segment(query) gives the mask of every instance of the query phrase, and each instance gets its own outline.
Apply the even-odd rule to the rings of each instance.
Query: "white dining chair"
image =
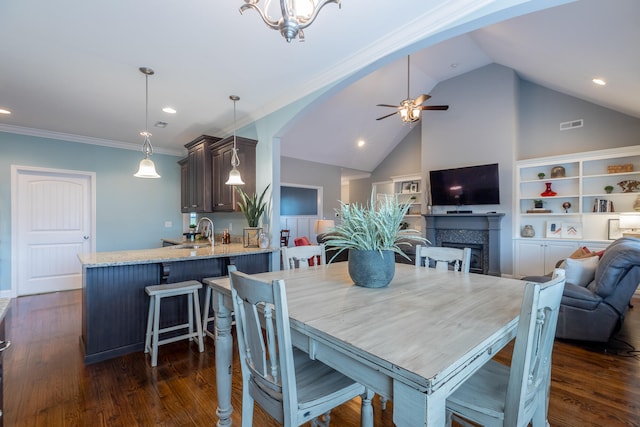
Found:
[[[262,281],[237,271],[234,266],[229,266],[229,273],[236,324],[236,333],[242,373],[242,427],[252,426],[254,402],[258,403],[263,409],[285,427],[299,426],[311,420],[313,426],[329,426],[330,410],[358,396],[362,396],[362,425],[373,427],[373,413],[370,400],[373,395],[361,385],[317,360],[313,360],[304,352],[293,347],[291,335],[285,285],[284,280]]]
[[[512,358],[510,368],[493,360],[489,361],[459,387],[447,400],[447,426],[451,425],[452,418],[464,425],[469,425],[461,417],[484,426],[524,427],[532,423],[533,427],[542,427],[549,426],[547,418],[551,372],[551,358],[559,309],[565,282],[563,271],[555,273],[553,279],[545,283],[526,283]]]
[[[281,247],[282,259],[282,270],[287,270],[297,268],[308,268],[309,264],[308,260],[313,257],[315,257],[315,265],[325,265],[326,263],[325,244],[321,244],[319,245],[313,245],[289,247]]]
[[[449,265],[453,265],[454,271],[461,271],[467,274],[470,270],[470,266],[471,248],[465,248],[461,249],[445,247],[425,246],[417,245],[415,263],[416,266],[429,266],[429,260],[433,260],[435,263],[435,268],[438,270],[449,270]]]

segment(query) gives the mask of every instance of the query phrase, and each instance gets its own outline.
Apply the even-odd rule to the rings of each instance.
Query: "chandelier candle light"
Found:
[[[234,94],[229,97],[233,102],[234,106],[234,129],[233,140],[234,144],[232,150],[233,152],[231,160],[232,170],[230,171],[228,180],[224,183],[227,185],[243,185],[245,184],[242,179],[239,171],[237,168],[240,163],[239,158],[237,154],[236,137],[236,103],[240,98]]]
[[[304,34],[303,29],[311,25],[316,18],[320,10],[326,5],[330,3],[336,3],[341,8],[341,0],[279,0],[279,7],[283,17],[274,20],[270,13],[271,0],[264,0],[262,10],[259,5],[260,0],[245,0],[245,4],[239,8],[241,14],[248,9],[254,9],[260,16],[269,28],[279,31],[288,42],[298,37],[299,41],[304,41]]]
[[[156,172],[154,162],[149,158],[153,153],[153,148],[150,141],[151,134],[148,130],[148,77],[154,74],[154,72],[151,68],[145,67],[140,67],[139,71],[145,74],[145,80],[146,84],[145,89],[146,94],[145,103],[145,131],[140,134],[144,136],[144,141],[142,147],[142,151],[145,155],[144,159],[140,161],[138,170],[134,175],[135,177],[142,178],[160,178],[161,176]]]

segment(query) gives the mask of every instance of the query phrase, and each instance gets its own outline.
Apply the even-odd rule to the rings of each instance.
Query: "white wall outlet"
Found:
[[[172,221],[165,221],[164,225],[166,229],[167,228],[172,228],[173,224],[172,226]]]

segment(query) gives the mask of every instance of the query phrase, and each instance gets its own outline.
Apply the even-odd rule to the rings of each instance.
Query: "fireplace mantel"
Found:
[[[471,232],[483,232],[486,236],[487,253],[488,267],[487,274],[497,276],[501,276],[500,263],[500,237],[501,221],[505,214],[503,213],[487,213],[483,214],[465,213],[459,213],[457,214],[427,214],[423,215],[426,223],[426,238],[434,245],[438,245],[438,233],[454,231],[458,232],[462,235]],[[462,238],[459,242],[466,243],[477,243],[475,242],[466,242]]]

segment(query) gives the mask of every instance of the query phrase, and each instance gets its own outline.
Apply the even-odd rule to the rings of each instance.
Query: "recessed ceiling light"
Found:
[[[365,145],[365,141],[364,140],[360,140],[357,142],[357,146],[359,147],[363,147]]]
[[[0,106],[0,114],[4,114],[7,115],[11,114],[11,111],[7,109],[1,108]]]
[[[174,109],[170,107],[166,107],[161,110],[164,112],[170,114],[176,114],[177,111]]]
[[[592,81],[594,84],[602,86],[606,85],[606,81],[600,78],[596,78],[592,79]]]

